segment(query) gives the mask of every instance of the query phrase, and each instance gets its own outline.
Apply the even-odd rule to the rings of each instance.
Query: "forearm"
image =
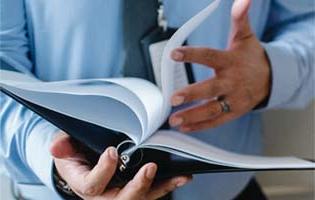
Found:
[[[273,31],[266,34],[264,46],[270,62],[272,79],[269,101],[267,108],[302,108],[309,104],[314,98],[315,69],[314,62],[315,43],[314,38],[314,27],[312,26],[314,18],[314,14],[307,14],[298,16],[290,21],[285,22],[277,28],[273,27]]]
[[[51,173],[52,159],[48,150],[51,139],[58,129],[45,121],[37,115],[3,94],[1,94],[1,139],[0,137],[1,144],[0,148],[1,156],[5,161],[5,167],[12,177],[14,179],[18,182],[38,184],[43,183],[49,186],[52,186],[51,177]]]
[[[52,178],[53,176],[53,160],[51,155],[49,151],[49,148],[54,137],[58,134],[59,130],[48,122],[44,120],[38,116],[32,118],[36,124],[32,129],[30,133],[27,138],[25,148],[26,157],[26,161],[29,166],[35,174],[40,180],[40,181],[48,187],[53,190],[55,189]]]

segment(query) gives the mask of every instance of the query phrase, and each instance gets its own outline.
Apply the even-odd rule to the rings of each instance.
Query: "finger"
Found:
[[[230,85],[229,81],[225,80],[221,80],[216,78],[212,78],[214,79],[211,79],[196,83],[190,85],[178,91],[173,95],[171,99],[171,103],[173,106],[177,106],[194,101],[199,100],[208,99],[212,99],[216,97],[221,96],[228,92],[232,88]]]
[[[251,30],[248,14],[250,8],[251,2],[251,0],[235,0],[233,4],[231,16],[232,16],[232,24],[230,40],[230,44],[234,44],[233,43],[247,38],[252,36],[253,34]]]
[[[185,47],[181,47],[176,49],[171,53],[171,54],[172,59],[179,62],[184,62],[201,64],[216,69],[214,70],[218,70],[227,67],[231,65],[229,54],[229,52],[223,51],[207,48]]]
[[[122,190],[118,196],[119,197],[118,199],[130,200],[137,199],[143,199],[149,190],[154,179],[157,169],[157,165],[153,163],[148,163],[141,168],[132,181],[129,182]]]
[[[211,128],[214,128],[227,122],[237,118],[239,116],[233,113],[222,113],[222,114],[218,116],[219,117],[213,119],[207,120],[200,122],[188,125],[182,126],[180,130],[183,132],[190,132],[203,130]]]
[[[110,147],[106,149],[106,150],[100,157],[99,161],[96,165],[84,178],[83,186],[77,188],[82,188],[81,193],[86,196],[93,196],[101,194],[105,189],[115,172],[117,164],[118,159],[118,155],[117,151],[114,147]]]
[[[53,156],[60,159],[72,157],[76,154],[77,154],[76,148],[72,145],[71,137],[68,135],[62,132],[60,132],[52,142],[51,146],[50,147],[50,151],[52,155]]]
[[[171,192],[177,188],[181,187],[186,184],[192,180],[192,177],[183,176],[181,177],[177,177],[163,182],[158,184],[151,188],[151,191],[148,193],[147,198],[149,200],[154,200],[162,197],[166,195]]]
[[[176,126],[180,126],[184,125],[191,124],[207,120],[215,117],[221,114],[222,110],[221,106],[219,102],[215,100],[211,100],[203,104],[177,112],[171,115],[170,119],[169,120],[170,125],[174,127]]]
[[[101,195],[89,198],[92,200],[107,200],[118,199],[116,198],[119,193],[121,189],[119,188],[114,188],[110,189],[105,192]]]

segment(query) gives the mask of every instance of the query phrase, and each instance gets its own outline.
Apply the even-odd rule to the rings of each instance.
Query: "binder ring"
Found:
[[[119,163],[119,170],[122,172],[128,167],[132,168],[140,164],[142,160],[144,155],[143,156],[143,151],[140,149],[135,150],[130,152],[124,152],[126,148],[128,148],[130,145],[135,146],[135,145],[134,141],[130,140],[126,140],[122,142],[117,146],[117,150],[120,156]],[[130,165],[130,158],[133,154],[133,153],[137,151],[141,152],[140,153],[140,157],[137,163]],[[125,147],[123,146],[128,145]],[[133,148],[132,146],[131,149]]]
[[[118,144],[116,148],[119,154],[123,154],[123,151],[126,149],[122,149],[123,145],[130,144],[128,145],[135,146],[135,142],[131,140],[124,140],[124,141],[119,144]]]

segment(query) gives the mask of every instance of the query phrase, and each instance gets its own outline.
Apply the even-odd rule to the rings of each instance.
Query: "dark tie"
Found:
[[[124,44],[124,48],[126,55],[125,61],[123,67],[123,72],[125,76],[133,77],[137,77],[147,79],[148,75],[147,69],[144,63],[144,59],[142,55],[142,51],[141,47],[140,42],[144,35],[151,31],[153,28],[157,27],[157,18],[158,0],[123,0],[123,24]]]
[[[148,79],[148,71],[145,65],[142,49],[140,42],[143,37],[151,31],[158,26],[157,23],[157,10],[159,6],[158,0],[123,0],[123,24],[124,44],[124,48],[126,55],[125,61],[123,67],[123,72],[124,76],[129,77],[136,77],[141,78]],[[156,159],[160,160],[164,160],[169,159],[168,156],[155,152],[150,152],[150,157],[152,156]],[[171,200],[171,194],[170,194],[160,199],[161,200]]]

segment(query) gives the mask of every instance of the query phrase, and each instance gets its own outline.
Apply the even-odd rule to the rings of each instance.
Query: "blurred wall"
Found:
[[[279,155],[283,156],[288,155],[294,155],[305,158],[311,158],[315,159],[315,100],[312,105],[303,110],[297,111],[270,111],[264,114],[264,135],[265,153],[268,155]],[[315,180],[315,173],[310,171],[308,172],[275,172],[259,173],[258,177],[260,182],[264,187],[265,192],[269,194],[271,200],[276,199],[280,199],[315,200],[315,188],[314,184]]]

